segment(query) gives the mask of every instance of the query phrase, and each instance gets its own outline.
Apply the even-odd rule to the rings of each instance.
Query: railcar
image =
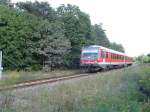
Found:
[[[82,69],[87,69],[91,71],[93,70],[106,69],[116,68],[123,67],[127,66],[132,65],[133,61],[132,63],[132,58],[128,56],[124,53],[113,50],[102,46],[96,45],[91,45],[89,46],[83,47],[81,52],[80,65]]]

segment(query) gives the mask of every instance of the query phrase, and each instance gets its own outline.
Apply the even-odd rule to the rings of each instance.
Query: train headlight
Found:
[[[97,63],[97,62],[96,60],[91,63],[95,64]]]

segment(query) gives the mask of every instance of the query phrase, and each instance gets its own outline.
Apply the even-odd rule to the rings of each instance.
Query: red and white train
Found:
[[[116,68],[132,65],[133,62],[131,57],[128,56],[124,53],[120,52],[104,47],[97,45],[92,45],[84,47],[82,49],[80,62],[80,66],[83,68],[85,68],[91,70],[105,69]]]

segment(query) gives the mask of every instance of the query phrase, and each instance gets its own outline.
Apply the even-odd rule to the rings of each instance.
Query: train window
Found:
[[[108,52],[106,52],[106,58],[108,58]]]
[[[83,53],[82,56],[83,59],[96,59],[98,57],[98,53],[92,53],[86,52],[88,53]]]
[[[111,54],[112,58],[113,60],[113,54]]]
[[[104,58],[105,58],[105,55],[103,49],[101,52],[101,57]]]

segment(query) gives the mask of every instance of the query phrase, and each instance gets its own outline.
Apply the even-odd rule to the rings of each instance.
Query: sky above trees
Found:
[[[149,12],[150,8],[149,5],[150,1],[148,0],[99,0],[94,0],[90,1],[84,0],[37,0],[40,1],[48,1],[53,7],[57,7],[61,4],[66,4],[68,3],[73,4],[79,6],[81,10],[89,14],[92,22],[92,24],[99,23],[103,23],[103,27],[106,31],[106,33],[110,41],[113,42],[121,43],[125,48],[127,54],[131,56],[135,56],[148,53],[150,52],[150,43],[149,45],[150,37],[149,29],[150,25],[150,19]],[[11,0],[14,2],[19,1],[23,1],[21,0]],[[35,0],[30,0],[33,1]]]

